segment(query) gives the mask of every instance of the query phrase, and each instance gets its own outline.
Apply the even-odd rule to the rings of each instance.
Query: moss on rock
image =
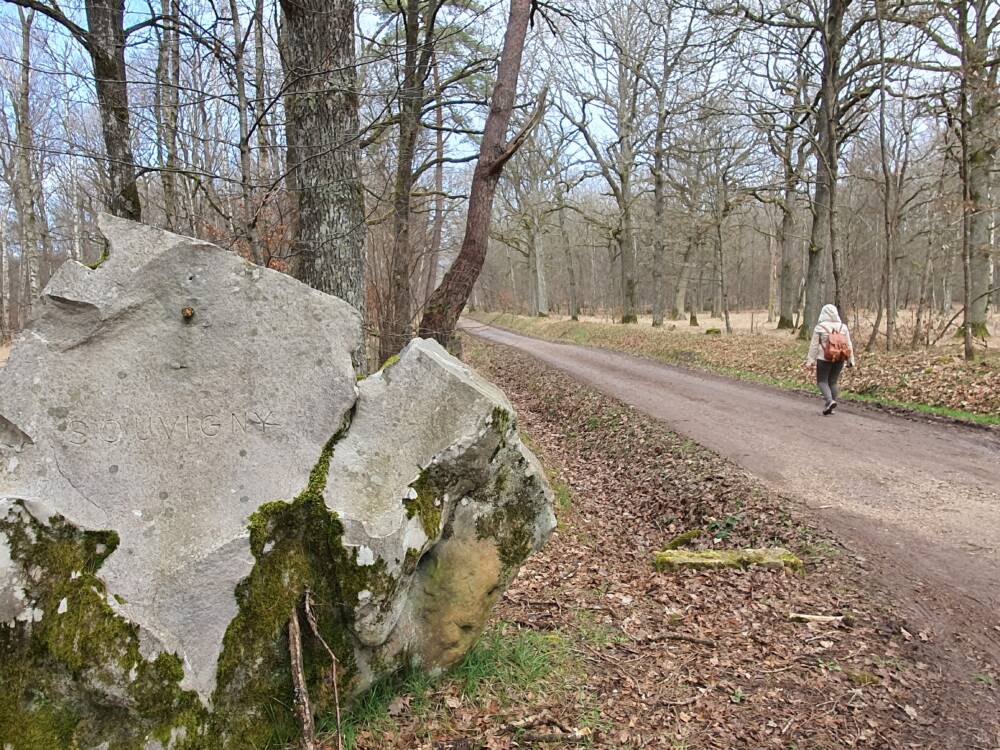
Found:
[[[425,469],[410,487],[415,496],[407,498],[404,501],[408,518],[419,517],[424,531],[428,539],[436,539],[441,530],[443,498],[439,494],[430,471]]]
[[[22,510],[0,520],[0,530],[9,540],[12,558],[27,572],[25,595],[34,613],[33,621],[0,625],[0,655],[6,684],[0,692],[0,737],[13,748],[29,750],[96,746],[105,741],[113,748],[143,748],[151,738],[165,742],[176,727],[197,727],[205,722],[206,712],[196,694],[179,688],[183,672],[179,658],[172,654],[160,654],[150,662],[140,654],[138,628],[116,614],[108,604],[105,586],[95,573],[119,542],[115,534],[107,531],[80,531],[57,515],[44,525]]]
[[[341,695],[351,694],[357,673],[350,625],[361,591],[388,596],[396,584],[382,560],[368,566],[357,565],[356,552],[342,545],[343,525],[322,499],[331,456],[346,426],[324,448],[304,491],[291,502],[273,501],[260,506],[249,521],[250,545],[256,562],[250,575],[240,583],[235,593],[240,610],[227,630],[217,668],[217,683],[210,712],[194,692],[180,689],[184,671],[177,655],[163,653],[150,662],[140,654],[138,627],[113,612],[97,570],[119,542],[113,532],[81,531],[56,516],[46,526],[22,511],[0,520],[0,531],[8,538],[13,558],[26,573],[26,597],[34,608],[34,621],[0,626],[0,653],[6,685],[0,693],[0,737],[19,750],[95,747],[106,741],[115,750],[143,749],[152,739],[175,749],[213,750],[217,748],[280,747],[298,737],[299,726],[294,714],[286,625],[309,589],[320,633],[337,655]],[[321,714],[334,705],[329,656],[302,618],[304,665],[314,709]]]

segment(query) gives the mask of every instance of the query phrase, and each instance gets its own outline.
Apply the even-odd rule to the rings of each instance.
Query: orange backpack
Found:
[[[828,332],[825,336],[821,335],[822,347],[825,361],[833,363],[845,362],[851,360],[852,352],[848,337],[840,330]]]

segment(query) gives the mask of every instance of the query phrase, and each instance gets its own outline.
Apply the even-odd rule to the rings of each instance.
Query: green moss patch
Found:
[[[262,505],[250,520],[251,549],[257,561],[253,570],[235,591],[240,611],[227,630],[218,668],[218,686],[213,697],[213,722],[220,737],[239,738],[238,744],[222,744],[235,747],[279,747],[298,737],[299,725],[293,710],[293,689],[289,664],[287,625],[291,614],[299,608],[303,634],[303,662],[313,708],[318,714],[332,709],[334,700],[331,660],[320,642],[311,634],[300,608],[308,587],[320,634],[337,656],[340,695],[351,694],[357,673],[349,627],[360,592],[367,590],[377,596],[389,594],[396,581],[387,574],[383,560],[369,566],[358,566],[355,553],[342,546],[343,527],[336,514],[328,509],[323,497],[330,461],[336,444],[347,430],[346,426],[328,442],[311,474],[308,487],[290,503],[278,501]]]
[[[753,549],[692,551],[673,549],[664,550],[656,555],[654,565],[657,570],[664,571],[683,569],[700,569],[741,568],[753,566],[768,568],[789,568],[795,570],[801,570],[803,566],[802,561],[786,549],[781,547]]]
[[[109,531],[82,532],[57,515],[45,526],[24,513],[0,521],[0,529],[10,541],[12,559],[29,572],[25,596],[41,617],[30,624],[0,625],[0,661],[3,665],[4,686],[0,693],[0,738],[19,750],[50,750],[54,748],[91,747],[106,741],[114,748],[143,748],[147,737],[166,740],[172,728],[199,726],[206,714],[196,694],[178,687],[183,674],[180,660],[173,654],[161,654],[152,662],[141,657],[137,626],[116,615],[108,604],[105,587],[95,573],[118,544],[117,535]]]

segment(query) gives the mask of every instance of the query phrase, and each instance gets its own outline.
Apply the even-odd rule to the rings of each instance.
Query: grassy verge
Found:
[[[676,365],[799,392],[815,393],[815,385],[801,367],[808,345],[789,335],[738,334],[731,336],[709,336],[678,330],[587,321],[583,322],[492,313],[475,313],[471,317],[478,321],[548,340],[620,351]],[[867,354],[860,357],[861,367],[845,372],[843,399],[985,426],[1000,426],[1000,358],[994,354],[970,364],[942,350]]]
[[[424,672],[416,671],[394,677],[377,684],[350,708],[343,719],[343,731],[346,747],[352,750],[373,747],[396,746],[407,735],[425,742],[433,742],[447,736],[454,736],[467,727],[468,712],[498,719],[504,715],[517,716],[544,694],[548,703],[558,703],[563,697],[576,694],[582,686],[583,672],[568,636],[560,631],[545,633],[520,629],[507,623],[497,623],[485,633],[461,663],[440,678],[435,679]],[[334,742],[335,718],[327,717],[318,728]],[[588,721],[585,715],[580,722],[581,727]]]

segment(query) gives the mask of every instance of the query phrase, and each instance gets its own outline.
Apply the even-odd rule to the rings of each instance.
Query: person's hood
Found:
[[[822,309],[819,318],[818,324],[831,323],[841,324],[841,320],[836,306],[832,304],[827,304]]]

